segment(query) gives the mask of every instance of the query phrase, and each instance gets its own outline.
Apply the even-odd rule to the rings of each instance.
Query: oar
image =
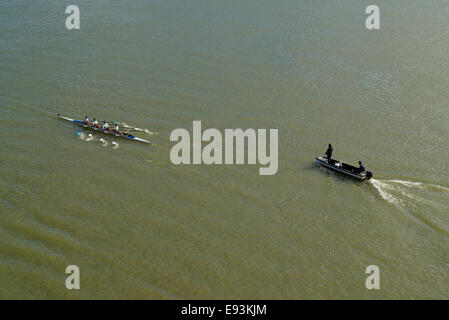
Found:
[[[119,129],[122,131],[130,131],[143,132],[151,134],[153,134],[155,133],[147,129],[141,129],[136,127],[126,126],[126,128],[123,124],[119,123]],[[108,123],[114,123],[114,121],[105,121]],[[99,120],[99,125],[103,124],[102,123],[102,121],[100,122]]]
[[[131,131],[135,131],[144,132],[144,130],[138,130],[134,128],[118,127],[122,129],[122,130]]]
[[[150,133],[148,132],[153,133],[147,129],[142,129],[135,127],[128,126],[124,126],[119,124],[119,128],[123,130],[130,131],[143,132],[148,133]]]

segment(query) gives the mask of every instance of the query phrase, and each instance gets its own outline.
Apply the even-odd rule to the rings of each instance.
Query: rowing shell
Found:
[[[128,139],[137,141],[149,144],[153,144],[151,142],[134,136],[132,135],[128,135],[118,134],[111,132],[105,132],[107,131],[100,129],[102,128],[95,128],[91,126],[85,124],[81,121],[76,120],[65,117],[58,114],[59,119],[60,118],[71,122],[82,126],[85,128],[88,128],[97,131],[103,132],[104,134],[108,134],[113,135],[117,137],[127,138]]]

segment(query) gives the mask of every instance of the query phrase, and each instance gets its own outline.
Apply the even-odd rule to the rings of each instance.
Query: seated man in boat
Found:
[[[98,127],[98,122],[94,117],[93,119],[92,126],[95,127],[99,128]]]
[[[361,161],[357,162],[359,163],[359,168],[354,169],[353,172],[356,173],[361,173],[365,171],[366,171],[366,170],[362,162]]]
[[[109,124],[105,122],[104,120],[103,125],[102,127],[104,131],[109,131]]]
[[[120,132],[119,127],[117,122],[114,122],[114,133],[119,134],[120,134]]]
[[[360,172],[364,172],[366,170],[364,166],[361,161],[357,162],[359,163],[359,168]]]
[[[330,145],[329,143],[328,148],[325,154],[326,154],[328,161],[329,164],[331,164],[331,160],[333,149],[331,143]]]
[[[83,121],[83,124],[87,124],[85,125],[89,124],[89,120],[87,115],[86,115]]]

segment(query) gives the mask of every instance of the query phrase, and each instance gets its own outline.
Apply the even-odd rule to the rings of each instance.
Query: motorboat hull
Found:
[[[342,162],[332,158],[330,164],[328,159],[324,157],[316,157],[317,164],[343,174],[345,174],[351,177],[362,181],[371,179],[373,175],[371,171],[364,171],[360,172],[360,169],[351,165]]]

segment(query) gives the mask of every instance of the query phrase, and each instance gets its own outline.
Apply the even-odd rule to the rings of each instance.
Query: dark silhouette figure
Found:
[[[330,145],[329,143],[328,148],[325,154],[326,154],[328,161],[329,164],[331,164],[331,160],[333,149],[331,143]]]

